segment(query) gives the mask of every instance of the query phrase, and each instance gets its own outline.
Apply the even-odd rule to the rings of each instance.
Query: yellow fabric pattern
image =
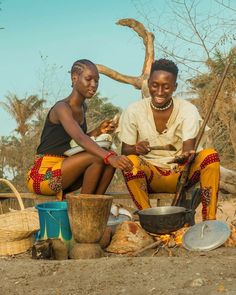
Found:
[[[28,173],[27,178],[27,186],[29,191],[37,194],[48,195],[56,195],[59,200],[62,200],[62,187],[61,166],[63,161],[65,157],[61,156],[45,155],[38,155],[35,160],[34,165]]]
[[[129,158],[132,161],[135,168],[132,172],[124,172],[124,176],[127,187],[134,202],[139,209],[149,208],[150,204],[148,194],[152,192],[160,192],[173,193],[176,191],[176,187],[180,172],[184,168],[179,166],[179,172],[176,172],[153,166],[153,165],[135,155],[130,155]],[[189,176],[188,187],[190,187],[200,181],[201,188],[202,208],[202,216],[203,220],[212,220],[216,218],[216,210],[218,194],[219,174],[219,169],[220,167],[218,154],[212,149],[205,149],[198,153],[195,158],[194,162],[191,167]]]

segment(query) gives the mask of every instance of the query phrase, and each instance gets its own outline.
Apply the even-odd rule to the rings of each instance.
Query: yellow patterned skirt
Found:
[[[64,156],[44,155],[37,155],[33,166],[30,170],[27,175],[27,186],[30,192],[35,193],[41,195],[48,195],[54,196],[56,195],[59,200],[62,200],[62,184],[61,167],[62,163],[65,158]]]

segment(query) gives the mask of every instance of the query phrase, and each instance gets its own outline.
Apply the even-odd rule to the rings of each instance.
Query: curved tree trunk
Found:
[[[124,83],[129,84],[142,91],[143,98],[149,96],[149,92],[147,86],[147,80],[149,76],[151,66],[154,60],[154,35],[150,32],[146,30],[143,24],[133,19],[127,18],[129,19],[122,19],[117,22],[118,25],[127,26],[134,30],[143,40],[145,48],[145,58],[143,67],[142,72],[139,76],[136,77],[132,76],[128,76],[120,73],[103,65],[97,64],[97,66],[99,73],[103,74],[116,81]]]

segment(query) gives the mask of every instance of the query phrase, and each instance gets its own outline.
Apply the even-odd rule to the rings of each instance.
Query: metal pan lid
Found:
[[[183,238],[183,246],[187,249],[191,251],[207,251],[212,250],[220,246],[227,240],[230,235],[230,228],[225,222],[213,220],[208,220],[210,221],[204,221],[191,227],[184,235]]]

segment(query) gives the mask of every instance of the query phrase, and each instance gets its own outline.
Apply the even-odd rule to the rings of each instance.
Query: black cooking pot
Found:
[[[187,215],[192,214],[192,210],[183,207],[173,206],[163,206],[161,207],[150,208],[138,211],[137,213],[139,216],[141,226],[147,231],[151,233],[160,234],[167,234],[171,232],[175,231],[183,227],[187,220]]]

